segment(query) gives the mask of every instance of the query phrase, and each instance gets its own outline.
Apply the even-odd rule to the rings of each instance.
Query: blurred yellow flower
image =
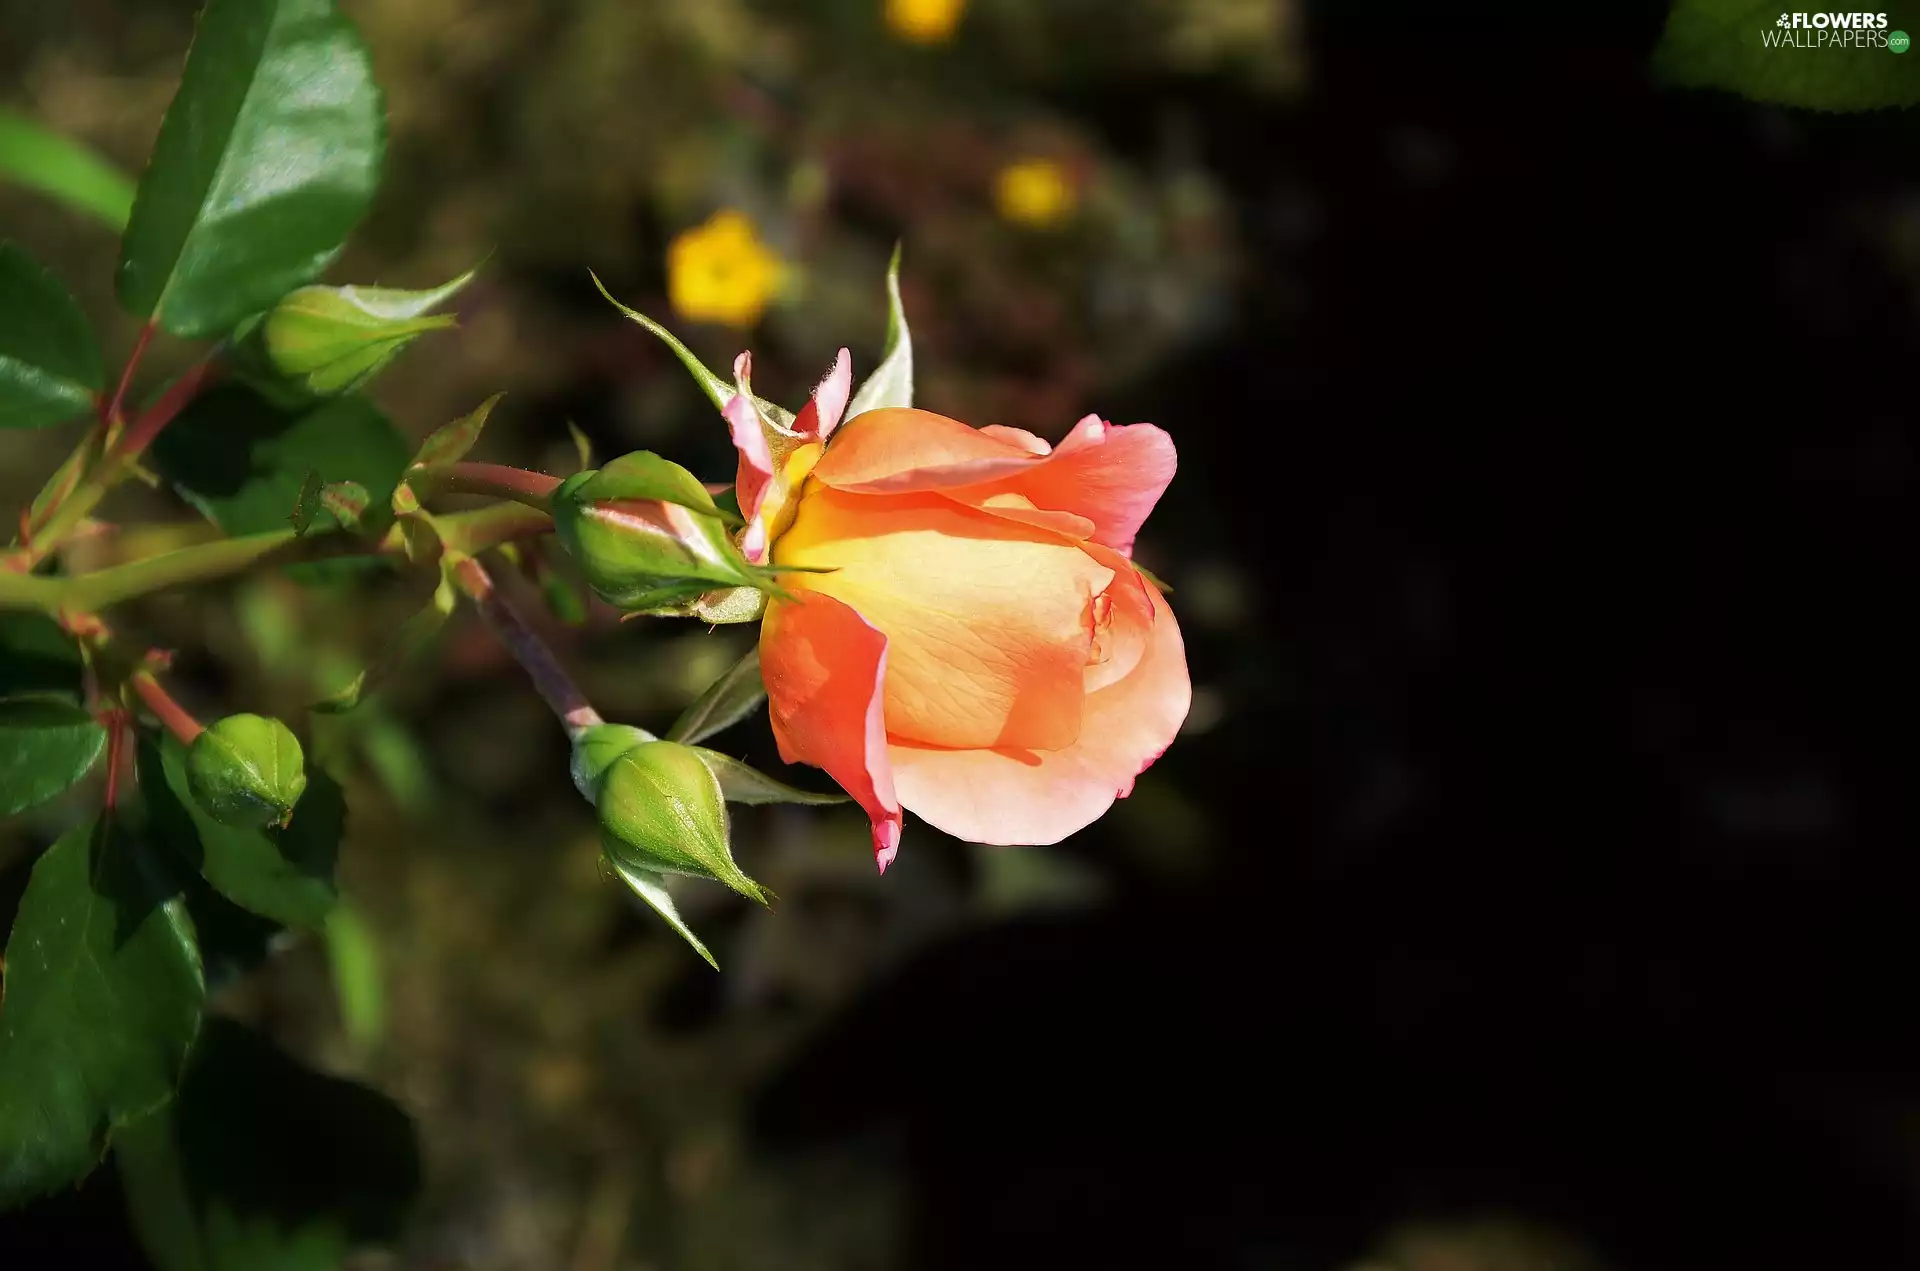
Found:
[[[1042,158],[1031,158],[1012,163],[1001,169],[995,180],[994,197],[999,214],[1009,221],[1035,228],[1047,228],[1057,225],[1072,213],[1077,201],[1076,191],[1068,174],[1058,162]]]
[[[752,220],[731,209],[717,212],[703,224],[681,232],[668,247],[667,264],[669,301],[676,312],[690,321],[718,323],[741,329],[753,327],[778,289],[785,268],[780,256],[760,240]]]
[[[909,42],[921,44],[938,44],[951,39],[965,11],[967,0],[885,0],[885,21],[895,35]]]

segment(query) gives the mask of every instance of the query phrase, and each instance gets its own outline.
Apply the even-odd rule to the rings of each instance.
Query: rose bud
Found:
[[[551,506],[557,533],[595,593],[619,608],[641,612],[682,604],[718,588],[765,585],[765,573],[750,566],[730,538],[724,513],[706,490],[688,471],[650,452],[637,452],[568,479],[552,494]]]
[[[621,750],[599,774],[594,787],[594,802],[601,823],[603,848],[621,865],[659,873],[677,873],[715,879],[749,898],[766,904],[768,894],[737,867],[730,853],[727,815],[719,780],[694,749],[675,742],[650,741]],[[603,737],[602,742],[617,743],[617,738]]]
[[[212,818],[228,826],[257,829],[286,825],[307,784],[302,748],[292,732],[279,720],[251,714],[236,714],[221,719],[202,731],[189,746],[186,758],[189,787],[196,801]]]
[[[273,367],[312,393],[326,396],[347,392],[367,382],[417,336],[428,331],[453,327],[457,321],[452,315],[430,315],[427,311],[451,297],[472,278],[471,272],[439,288],[419,292],[377,287],[311,285],[298,289],[284,297],[266,317],[260,334]]]

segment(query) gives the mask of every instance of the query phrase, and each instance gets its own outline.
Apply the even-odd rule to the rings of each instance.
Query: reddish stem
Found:
[[[129,677],[131,685],[143,702],[169,731],[184,745],[190,745],[204,729],[194,717],[176,702],[150,671],[140,670]]]
[[[136,372],[156,331],[156,324],[150,321],[141,327],[113,394],[101,416],[103,426],[110,426],[121,418],[125,401]]]
[[[561,482],[559,477],[504,465],[463,461],[447,465],[437,470],[444,488],[450,492],[511,497],[543,506]]]
[[[114,450],[114,457],[124,462],[140,455],[166,425],[170,422],[207,387],[219,378],[223,370],[216,354],[209,354],[174,381],[162,396],[129,427]]]
[[[454,578],[464,593],[470,597],[503,644],[528,674],[536,689],[571,734],[604,722],[543,640],[496,590],[492,581],[478,561],[468,556],[453,567]]]

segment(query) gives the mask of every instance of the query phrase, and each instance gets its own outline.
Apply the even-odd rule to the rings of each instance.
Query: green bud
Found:
[[[375,287],[311,285],[290,293],[266,316],[261,333],[273,367],[314,394],[328,395],[347,392],[366,382],[421,333],[457,325],[452,315],[429,315],[427,311],[451,297],[473,277],[470,272],[437,289],[414,291]]]
[[[724,514],[690,473],[656,455],[641,452],[567,479],[552,495],[551,507],[559,540],[576,561],[591,588],[609,603],[626,610],[654,610],[687,603],[716,588],[757,585],[763,580],[730,539]]]
[[[652,734],[633,726],[620,724],[601,724],[583,730],[575,736],[570,761],[570,769],[573,781],[580,793],[592,803],[595,799],[595,790],[603,773],[620,755],[637,746],[657,740]]]
[[[187,772],[190,790],[203,809],[216,820],[228,826],[255,829],[286,825],[307,784],[301,745],[282,721],[251,714],[236,714],[222,719],[202,731],[187,750]]]
[[[679,873],[715,879],[751,899],[766,903],[768,894],[737,867],[730,854],[724,798],[717,777],[693,748],[669,741],[651,741],[623,750],[602,771],[594,794],[605,849],[618,865],[662,873]]]

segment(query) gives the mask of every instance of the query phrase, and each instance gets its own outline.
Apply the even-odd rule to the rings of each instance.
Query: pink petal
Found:
[[[797,433],[823,441],[830,437],[840,422],[851,393],[851,365],[849,351],[844,347],[839,350],[834,366],[817,386],[809,400],[796,417],[793,427]]]
[[[735,359],[734,368],[737,390],[722,411],[739,457],[735,487],[742,515],[749,524],[741,545],[749,560],[755,563],[766,563],[766,527],[760,515],[761,506],[774,475],[772,452],[750,393],[751,353],[743,352]]]

